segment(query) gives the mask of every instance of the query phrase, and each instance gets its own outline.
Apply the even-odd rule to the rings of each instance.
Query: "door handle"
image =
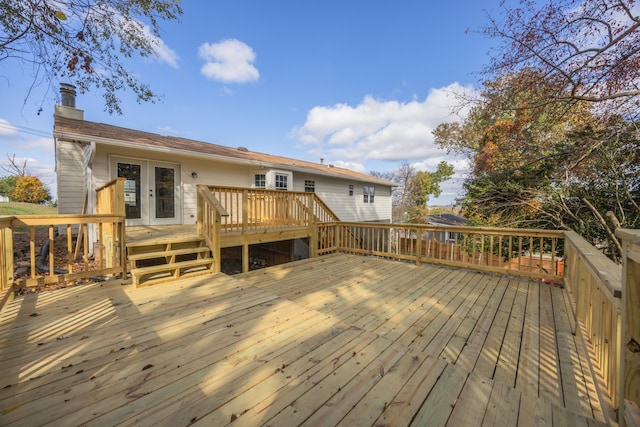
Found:
[[[153,191],[151,188],[149,191],[149,197],[153,197]]]

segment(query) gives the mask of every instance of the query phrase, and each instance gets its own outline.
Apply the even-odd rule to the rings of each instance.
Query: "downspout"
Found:
[[[92,165],[96,154],[96,145],[95,141],[91,141],[85,149],[85,187],[87,194],[87,208],[86,213],[91,213],[95,214],[96,207],[95,194],[93,183]],[[95,224],[89,224],[88,229],[88,242],[90,242],[88,252],[89,257],[93,257],[94,243],[97,239],[96,235]]]

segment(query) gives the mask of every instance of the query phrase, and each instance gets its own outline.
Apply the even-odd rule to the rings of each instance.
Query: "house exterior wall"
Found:
[[[81,144],[64,141],[56,141],[56,163],[57,185],[58,214],[81,214],[83,208],[85,192],[85,144]]]
[[[195,223],[197,211],[196,200],[196,189],[198,184],[243,187],[249,187],[253,178],[246,166],[237,165],[197,158],[173,155],[169,153],[155,152],[102,145],[98,145],[95,159],[93,164],[94,188],[98,188],[115,178],[114,173],[114,164],[119,160],[131,160],[163,164],[172,164],[179,165],[181,194],[181,213],[182,223],[187,224]],[[197,173],[197,178],[192,177],[193,172]]]
[[[391,187],[354,180],[287,170],[283,168],[273,168],[231,163],[200,157],[193,157],[165,152],[158,152],[105,144],[96,144],[96,151],[92,161],[90,177],[93,189],[99,188],[115,178],[115,163],[119,160],[128,160],[153,164],[174,164],[179,166],[180,222],[184,224],[196,223],[197,210],[196,201],[196,186],[200,184],[235,187],[254,187],[254,173],[267,173],[267,188],[273,188],[273,178],[276,172],[285,173],[290,177],[289,190],[298,191],[305,191],[305,180],[314,181],[316,193],[336,214],[342,221],[362,221],[391,222]],[[59,208],[66,209],[63,213],[79,213],[82,208],[84,193],[83,179],[78,176],[83,170],[85,144],[63,142],[58,144],[59,169],[58,178],[58,192]],[[375,196],[374,203],[364,203],[362,190],[364,186],[375,187]],[[353,185],[353,195],[349,196],[349,185]],[[197,177],[191,177],[194,171]]]
[[[361,182],[354,180],[309,174],[297,172],[294,176],[293,191],[304,191],[305,180],[311,180],[315,182],[315,192],[331,209],[342,221],[351,222],[391,222],[391,187]],[[375,188],[375,197],[373,203],[364,203],[363,190],[365,186]],[[353,195],[349,196],[349,185],[353,185]]]

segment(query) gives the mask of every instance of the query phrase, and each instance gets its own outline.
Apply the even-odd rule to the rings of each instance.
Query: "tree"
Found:
[[[410,181],[408,186],[409,190],[406,200],[406,208],[405,221],[411,223],[425,223],[425,217],[428,213],[427,205],[431,195],[438,197],[441,193],[440,184],[453,176],[454,169],[453,166],[442,160],[438,165],[436,171],[432,172],[424,171],[417,171]]]
[[[634,0],[557,0],[549,2],[536,2],[528,0],[521,0],[516,7],[504,6],[502,18],[490,17],[490,24],[483,30],[487,36],[498,39],[501,43],[493,52],[492,59],[483,71],[489,80],[516,73],[524,69],[534,69],[540,71],[529,84],[534,86],[549,81],[556,82],[555,90],[548,92],[543,102],[563,103],[569,105],[582,102],[604,104],[599,113],[617,115],[632,121],[638,118],[638,101],[640,97],[640,17],[633,13]]]
[[[158,97],[147,85],[140,82],[134,74],[125,68],[124,60],[137,53],[144,57],[155,55],[156,49],[159,45],[159,24],[161,20],[177,19],[182,12],[177,0],[120,1],[116,0],[95,1],[49,0],[0,0],[0,61],[14,60],[32,67],[34,75],[34,85],[43,82],[51,87],[60,80],[72,81],[83,93],[93,87],[102,90],[106,109],[110,113],[121,113],[120,100],[115,93],[128,87],[136,94],[138,102],[147,101],[154,102]]]
[[[616,259],[620,249],[613,229],[620,225],[632,227],[640,225],[640,165],[639,161],[640,143],[636,126],[621,117],[599,114],[590,102],[577,102],[569,106],[542,101],[557,90],[558,82],[548,81],[532,87],[526,83],[537,79],[540,72],[525,68],[517,73],[486,82],[479,100],[462,123],[440,125],[434,132],[436,143],[447,149],[469,155],[473,176],[464,183],[466,194],[462,205],[464,214],[473,224],[512,227],[568,229],[576,231]]]
[[[13,175],[8,175],[10,176],[0,177],[0,195],[2,195],[11,198],[11,196],[15,187],[17,179],[17,176]]]
[[[0,194],[8,196],[11,201],[42,204],[51,200],[51,196],[48,189],[38,177],[30,175],[27,168],[27,158],[21,164],[16,160],[15,155],[8,157],[8,165],[1,168],[11,175],[0,178]]]
[[[452,165],[442,161],[434,172],[419,171],[413,166],[409,162],[405,161],[398,168],[384,173],[372,171],[370,175],[384,178],[397,184],[392,193],[393,217],[393,222],[408,222],[419,223],[424,222],[424,218],[427,214],[427,204],[431,195],[438,196],[441,194],[440,184],[450,178],[453,174],[454,169]]]
[[[640,18],[633,13],[634,0],[557,0],[546,2],[520,0],[514,7],[502,2],[501,15],[492,16],[483,33],[500,41],[483,73],[486,79],[480,100],[471,100],[472,112],[462,124],[440,125],[435,133],[436,141],[450,150],[468,154],[473,165],[473,177],[465,182],[466,195],[463,210],[466,216],[477,223],[521,227],[544,227],[574,229],[616,260],[620,246],[613,231],[620,225],[632,227],[640,225],[640,175],[638,171],[640,96]]]
[[[40,204],[52,200],[48,190],[38,178],[33,176],[24,175],[17,177],[15,187],[10,196],[11,200],[20,202]]]

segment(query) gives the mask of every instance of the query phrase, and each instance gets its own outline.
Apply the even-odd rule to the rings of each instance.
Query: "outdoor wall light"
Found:
[[[192,172],[191,175],[193,179],[197,179],[198,177],[198,176],[197,172]]]

